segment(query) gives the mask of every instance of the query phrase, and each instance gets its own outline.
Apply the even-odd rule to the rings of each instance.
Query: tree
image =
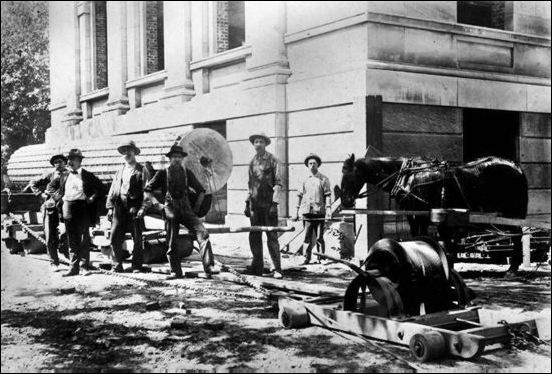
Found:
[[[50,126],[49,99],[48,25],[48,16],[47,1],[1,1],[1,136],[2,165],[5,166],[10,155],[21,146],[43,142],[46,129]]]

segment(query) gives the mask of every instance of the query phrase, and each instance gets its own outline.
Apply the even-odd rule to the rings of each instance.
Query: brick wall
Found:
[[[217,1],[216,17],[217,25],[216,29],[217,31],[217,46],[216,51],[219,52],[225,51],[229,49],[229,11],[229,1]]]
[[[460,23],[499,29],[505,29],[505,1],[457,1],[457,21]]]
[[[164,49],[163,26],[163,1],[146,1],[146,49],[147,53],[146,58],[146,69],[145,73],[148,74],[164,69]]]
[[[95,53],[96,57],[95,74],[96,82],[95,89],[100,89],[108,86],[107,77],[107,66],[108,62],[107,57],[107,26],[106,1],[94,1],[95,27]]]
[[[499,29],[505,29],[505,1],[491,1],[491,27]]]

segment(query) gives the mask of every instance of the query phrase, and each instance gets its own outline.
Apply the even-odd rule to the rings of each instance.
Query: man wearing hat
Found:
[[[41,207],[45,237],[47,244],[47,250],[51,261],[50,266],[53,271],[59,271],[59,261],[58,250],[63,253],[69,259],[69,254],[66,247],[62,244],[64,237],[60,239],[58,227],[60,222],[59,214],[54,201],[50,199],[50,195],[46,189],[47,185],[54,179],[60,177],[60,175],[68,172],[66,168],[67,158],[62,154],[56,154],[51,157],[50,162],[54,169],[35,179],[31,180],[29,186],[34,194],[43,198],[44,202]]]
[[[62,276],[72,276],[79,275],[81,255],[84,259],[85,263],[83,267],[85,271],[89,264],[89,227],[95,225],[99,219],[96,203],[104,196],[104,188],[102,183],[95,175],[81,167],[83,156],[79,149],[71,149],[67,157],[70,167],[69,172],[61,175],[50,182],[46,189],[52,193],[52,197],[62,208],[62,217],[65,223],[71,260],[70,270]]]
[[[174,274],[167,279],[183,278],[183,274],[181,266],[181,256],[178,252],[177,240],[181,223],[195,236],[199,244],[204,271],[208,275],[218,271],[214,265],[214,260],[208,232],[197,216],[205,195],[205,190],[193,173],[182,165],[183,160],[188,154],[179,146],[173,145],[166,156],[170,161],[168,168],[157,171],[155,175],[145,186],[146,200],[151,200],[153,191],[160,187],[165,198],[164,213],[168,244],[167,255],[171,269]],[[199,195],[195,204],[191,206],[188,197],[189,189],[193,189]]]
[[[310,173],[303,183],[298,193],[298,201],[296,215],[295,219],[298,220],[301,213],[305,228],[305,236],[302,249],[306,258],[304,264],[308,264],[311,258],[313,245],[320,247],[320,252],[325,253],[325,247],[323,237],[324,218],[329,218],[331,203],[331,189],[329,179],[318,171],[318,169],[322,163],[321,158],[315,154],[309,154],[304,161],[305,166],[309,169]]]
[[[111,231],[111,244],[115,257],[115,272],[124,272],[123,265],[124,255],[123,244],[126,232],[130,231],[134,242],[132,260],[132,271],[141,272],[146,270],[143,266],[143,241],[142,235],[144,224],[143,218],[144,208],[144,187],[149,179],[149,172],[144,166],[137,162],[135,156],[140,154],[140,150],[133,141],[128,141],[119,146],[117,150],[123,156],[124,164],[117,172],[112,182],[106,201],[107,214],[108,220],[112,222]]]
[[[250,162],[249,167],[248,194],[246,201],[245,215],[250,218],[251,226],[278,226],[278,213],[279,193],[282,186],[279,163],[275,156],[265,150],[272,141],[263,133],[250,135],[249,139],[255,148],[256,154]],[[249,232],[249,239],[250,247],[253,257],[252,263],[248,270],[249,274],[262,275],[264,264],[261,232]],[[282,278],[279,243],[276,232],[266,232],[268,249],[273,263],[274,278]]]

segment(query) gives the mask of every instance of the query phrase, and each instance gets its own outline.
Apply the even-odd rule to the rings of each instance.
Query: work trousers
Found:
[[[51,262],[59,266],[59,261],[58,250],[60,246],[60,241],[58,225],[59,227],[59,214],[57,209],[50,210],[46,209],[43,209],[43,222],[45,237],[47,244],[47,251],[49,255]]]
[[[136,213],[139,209],[137,207],[135,213],[131,213],[129,206],[122,201],[118,201],[114,204],[113,213],[113,219],[111,229],[111,245],[114,253],[115,261],[115,266],[119,267],[123,265],[124,255],[123,245],[126,232],[130,232],[134,243],[132,255],[132,267],[135,269],[140,269],[143,265],[143,239],[142,235],[144,226],[144,222],[143,218],[137,218]]]
[[[319,250],[321,253],[325,253],[325,243],[323,238],[324,220],[323,221],[324,215],[322,214],[312,214],[308,215],[304,215],[304,221],[305,235],[304,242],[307,246],[304,254],[306,262],[310,261],[312,254],[312,248],[315,246],[320,247]],[[309,220],[309,218],[316,219],[314,220]]]
[[[65,223],[70,255],[70,271],[74,272],[78,272],[80,267],[80,261],[81,257],[88,265],[90,258],[90,237],[89,233],[90,221],[88,207],[84,200],[78,200],[76,201],[64,201],[63,206],[63,215]]]
[[[215,264],[208,232],[204,225],[193,211],[189,203],[187,196],[180,199],[172,199],[167,205],[165,209],[165,224],[168,242],[168,248],[167,255],[171,269],[176,275],[182,275],[181,261],[182,257],[177,248],[177,240],[180,228],[180,224],[183,224],[198,241],[203,266],[206,273],[210,273],[210,267]]]
[[[264,265],[263,258],[262,232],[249,232],[249,239],[250,247],[253,257],[251,268],[252,272],[259,274],[262,274]],[[277,213],[270,214],[270,208],[252,207],[251,212],[250,221],[252,226],[278,226],[278,218]],[[280,247],[279,246],[277,232],[266,232],[268,250],[275,270],[281,273]]]

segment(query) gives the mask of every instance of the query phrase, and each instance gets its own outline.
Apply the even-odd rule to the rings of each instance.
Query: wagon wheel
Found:
[[[424,362],[444,356],[446,349],[446,345],[445,340],[442,334],[434,331],[430,331],[422,334],[415,334],[411,339],[409,344],[410,350],[416,360],[420,362]]]
[[[362,274],[354,278],[347,288],[344,299],[344,310],[350,311],[363,312],[366,310],[366,288],[368,288],[372,296],[378,303],[386,308],[388,315],[403,315],[403,304],[399,294],[396,290],[396,285],[385,277],[371,277],[366,274]]]
[[[451,288],[451,297],[453,304],[456,303],[457,308],[463,308],[470,305],[473,298],[472,293],[458,273],[455,270],[451,269],[449,271],[449,284]]]

